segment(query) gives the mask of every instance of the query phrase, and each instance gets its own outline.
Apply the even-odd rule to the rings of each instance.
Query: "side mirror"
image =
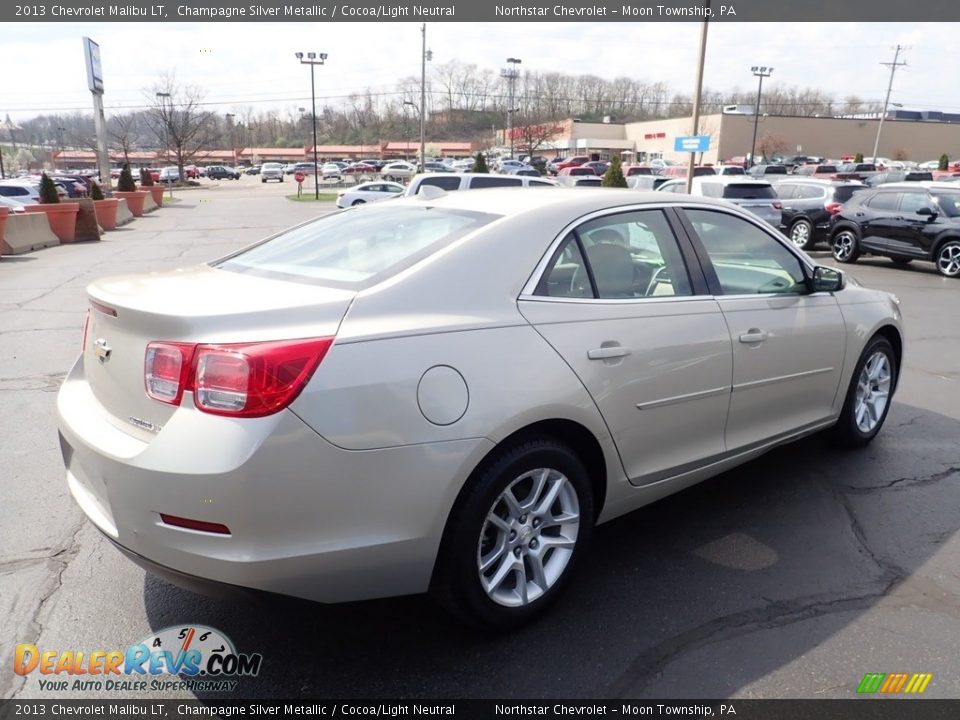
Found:
[[[821,266],[817,266],[814,270],[813,277],[813,292],[835,292],[843,289],[845,285],[844,275],[841,271],[831,268]]]
[[[938,213],[930,207],[922,207],[916,210],[916,214],[920,216],[926,216],[931,221],[937,219]]]

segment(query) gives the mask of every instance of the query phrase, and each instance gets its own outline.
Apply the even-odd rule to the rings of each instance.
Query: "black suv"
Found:
[[[215,165],[207,167],[206,176],[209,179],[232,179],[239,180],[240,178],[240,172],[230,167],[219,165]]]
[[[780,229],[796,247],[806,250],[812,249],[819,242],[827,240],[832,218],[840,209],[856,192],[866,189],[864,184],[851,181],[837,181],[796,176],[790,176],[777,182],[774,187],[783,204]]]
[[[860,192],[854,195],[833,218],[830,236],[832,255],[838,262],[853,263],[864,253],[889,257],[897,264],[906,264],[915,259],[933,261],[941,275],[954,278],[960,276],[960,187],[942,183],[903,183]]]

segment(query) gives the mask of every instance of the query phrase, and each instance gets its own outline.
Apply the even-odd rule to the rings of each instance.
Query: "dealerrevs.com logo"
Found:
[[[880,693],[885,694],[923,694],[933,677],[931,673],[867,673],[861,681],[857,689],[857,693],[864,694]]]
[[[38,681],[41,691],[102,690],[118,692],[176,690],[211,691],[233,691],[238,684],[237,678],[257,676],[262,663],[262,654],[238,653],[232,641],[221,632],[206,625],[167,627],[122,650],[73,651],[41,650],[34,644],[17,644],[14,656],[14,672],[22,676],[36,672],[45,677]]]

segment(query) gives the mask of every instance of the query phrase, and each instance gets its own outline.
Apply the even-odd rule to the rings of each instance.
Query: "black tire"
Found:
[[[876,335],[868,342],[857,363],[850,381],[842,410],[837,422],[828,432],[828,437],[836,444],[842,447],[853,448],[863,447],[872,441],[882,427],[892,402],[892,395],[896,385],[899,371],[896,354],[890,342],[884,336]],[[878,352],[885,353],[890,369],[890,387],[886,405],[875,427],[866,432],[858,426],[856,416],[856,407],[859,381],[865,365]]]
[[[812,249],[816,244],[813,237],[814,231],[812,223],[806,218],[799,218],[791,225],[788,235],[791,242],[795,247],[804,250]]]
[[[478,469],[462,492],[448,520],[438,555],[431,591],[434,596],[447,610],[467,624],[490,629],[506,629],[526,623],[543,611],[557,596],[574,571],[589,542],[594,521],[593,496],[586,470],[580,458],[567,446],[549,437],[534,437],[503,449]],[[556,470],[566,478],[574,491],[579,508],[579,525],[571,555],[552,585],[537,598],[523,605],[509,607],[493,600],[481,585],[478,561],[488,514],[492,512],[505,490],[525,473],[540,468]],[[511,553],[505,552],[504,557],[508,560]]]
[[[960,241],[956,240],[949,240],[937,248],[935,259],[938,272],[945,277],[952,278],[960,277]]]
[[[360,205],[365,204],[365,201],[361,199],[356,199],[358,200],[353,201],[352,206],[356,206]]]
[[[844,263],[854,263],[860,257],[859,235],[856,231],[848,227],[842,227],[835,232],[831,237],[830,245],[832,255],[837,262]]]
[[[266,183],[267,181],[267,179],[265,178],[261,178],[262,183]]]

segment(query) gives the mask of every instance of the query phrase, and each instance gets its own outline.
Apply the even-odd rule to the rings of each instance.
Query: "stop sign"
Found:
[[[298,171],[294,174],[294,178],[298,183],[302,183],[305,179],[306,176],[302,172]]]

